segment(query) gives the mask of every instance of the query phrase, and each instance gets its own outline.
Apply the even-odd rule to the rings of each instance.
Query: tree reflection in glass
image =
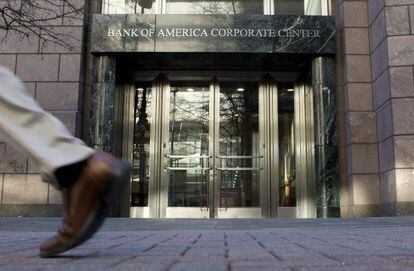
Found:
[[[263,0],[167,0],[166,11],[167,14],[229,14],[227,15],[236,14],[263,14]]]
[[[220,156],[221,178],[220,205],[222,208],[233,207],[254,207],[259,206],[259,174],[258,170],[259,164],[259,127],[258,104],[258,83],[243,83],[237,82],[222,84],[220,88],[220,131],[219,148]]]
[[[169,206],[192,206],[205,207],[207,204],[207,185],[208,171],[204,170],[208,165],[208,159],[202,156],[208,156],[209,130],[209,85],[181,83],[172,83],[170,91],[169,138],[169,165],[170,169],[169,174]]]
[[[102,0],[102,13],[107,14],[156,14],[155,5],[155,0]]]
[[[138,85],[135,94],[135,118],[133,150],[133,169],[131,189],[131,206],[148,206],[148,193],[149,171],[150,136],[150,132],[151,114],[150,110],[151,106],[151,97],[152,91],[150,86]]]

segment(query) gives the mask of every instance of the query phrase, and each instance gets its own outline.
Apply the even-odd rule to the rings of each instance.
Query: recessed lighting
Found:
[[[242,92],[246,89],[243,88],[237,88],[237,91]]]
[[[188,93],[189,92],[193,92],[195,90],[192,88],[187,88]]]
[[[288,92],[294,92],[294,89],[292,88],[287,89]]]
[[[141,88],[137,88],[138,91],[143,91],[145,89]]]

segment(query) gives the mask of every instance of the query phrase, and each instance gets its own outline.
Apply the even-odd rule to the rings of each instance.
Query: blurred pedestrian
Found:
[[[42,109],[27,92],[23,83],[11,72],[0,64],[0,132],[4,134],[7,140],[26,152],[37,161],[41,169],[43,180],[53,185],[62,192],[63,200],[63,224],[55,236],[41,244],[39,257],[52,257],[77,246],[87,240],[97,231],[104,221],[109,206],[129,181],[131,169],[129,165],[109,155],[90,148],[79,139],[75,137],[66,129],[64,125],[53,116]]]

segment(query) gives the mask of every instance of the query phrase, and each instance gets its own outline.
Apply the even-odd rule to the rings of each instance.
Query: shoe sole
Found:
[[[100,201],[98,201],[79,234],[75,239],[63,246],[51,252],[40,252],[39,255],[42,258],[54,257],[83,243],[89,239],[99,230],[106,218],[109,206],[116,200],[116,196],[123,192],[129,182],[131,174],[131,167],[127,164],[123,162],[119,162],[119,165],[115,166],[113,172],[109,174],[108,178],[107,178],[105,187]]]

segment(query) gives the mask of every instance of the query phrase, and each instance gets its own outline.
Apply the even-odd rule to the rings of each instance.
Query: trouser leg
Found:
[[[6,137],[10,141],[26,152],[31,156],[39,163],[42,173],[46,176],[45,180],[53,184],[57,185],[54,175],[56,169],[84,160],[95,152],[94,150],[86,146],[83,141],[73,136],[60,121],[50,114],[46,112],[28,95],[22,82],[13,74],[8,70],[0,65],[0,130]]]

